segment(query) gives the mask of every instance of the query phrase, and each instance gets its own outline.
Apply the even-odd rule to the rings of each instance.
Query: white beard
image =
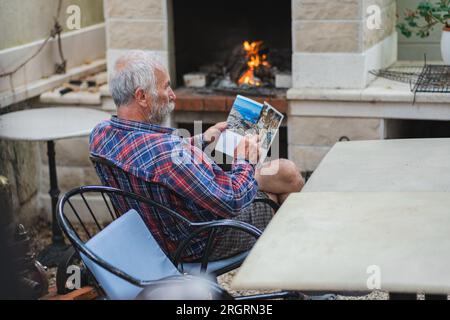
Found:
[[[159,106],[158,105],[150,115],[150,123],[158,124],[162,124],[166,119],[170,113],[174,110],[175,106],[175,102],[172,101],[167,104]]]

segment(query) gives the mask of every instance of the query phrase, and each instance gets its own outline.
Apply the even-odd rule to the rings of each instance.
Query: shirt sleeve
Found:
[[[227,218],[235,216],[243,209],[250,205],[256,195],[258,188],[254,175],[254,167],[248,162],[244,160],[236,160],[232,165],[232,170],[228,172],[223,170],[211,159],[197,147],[189,142],[189,140],[182,140],[173,148],[171,158],[171,164],[169,170],[165,170],[158,178],[159,180],[178,194],[189,199],[192,199],[196,204],[220,217]]]
[[[187,143],[198,148],[203,150],[204,149],[207,147],[208,143],[205,142],[204,138],[203,133],[199,134],[198,134],[189,138],[186,138]]]

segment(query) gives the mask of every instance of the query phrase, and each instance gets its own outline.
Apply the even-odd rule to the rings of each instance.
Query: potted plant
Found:
[[[402,34],[407,37],[411,37],[413,33],[422,38],[429,36],[431,30],[437,25],[442,25],[443,27],[441,42],[441,49],[442,57],[446,65],[450,65],[450,0],[440,0],[435,2],[425,1],[420,2],[415,10],[407,10],[405,13],[404,22],[398,23],[397,27]]]

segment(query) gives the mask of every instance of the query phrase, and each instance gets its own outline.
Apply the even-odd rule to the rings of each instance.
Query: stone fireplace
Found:
[[[176,50],[175,54],[176,78],[178,86],[183,85],[183,75],[192,72],[200,71],[202,67],[215,64],[220,64],[235,57],[230,57],[235,49],[240,48],[245,41],[255,41],[260,40],[264,42],[264,46],[268,49],[268,55],[274,54],[286,56],[280,69],[291,70],[290,59],[292,53],[291,34],[291,7],[289,2],[285,0],[273,7],[273,1],[267,0],[239,1],[241,0],[217,1],[198,0],[194,1],[173,1],[174,42]]]
[[[412,106],[413,98],[408,85],[384,82],[369,73],[370,70],[388,67],[397,61],[397,33],[395,29],[397,4],[395,0],[296,0],[275,2],[262,0],[248,1],[231,0],[227,1],[137,0],[105,0],[105,11],[108,53],[108,69],[112,70],[115,59],[128,49],[143,49],[157,54],[169,69],[177,87],[177,108],[174,115],[175,123],[194,120],[213,121],[225,119],[235,94],[219,93],[209,96],[199,92],[183,92],[183,74],[199,71],[203,65],[226,59],[235,46],[245,40],[263,40],[269,48],[288,52],[287,64],[292,74],[292,84],[279,95],[268,97],[269,102],[286,114],[288,156],[305,171],[313,171],[334,143],[340,140],[386,139],[397,136],[398,119],[433,120],[450,120],[450,112],[444,104],[449,100],[447,96],[430,99],[420,99]],[[428,113],[424,114],[423,109],[426,103]]]
[[[263,40],[272,49],[288,51],[290,55],[293,75],[293,88],[365,88],[373,78],[367,71],[389,65],[397,60],[397,44],[395,28],[396,0],[344,0],[338,1],[316,0],[295,0],[276,3],[266,0],[240,1],[235,0],[221,1],[137,0],[124,1],[116,0],[105,0],[105,15],[107,23],[108,65],[109,69],[120,54],[129,49],[142,49],[156,53],[169,68],[178,85],[182,85],[182,74],[198,69],[202,64],[225,59],[235,46],[246,40]],[[373,15],[379,16],[380,25],[374,28],[366,21]]]

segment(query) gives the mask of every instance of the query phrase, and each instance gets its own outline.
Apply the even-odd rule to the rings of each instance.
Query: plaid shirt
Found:
[[[172,134],[175,129],[144,123],[120,119],[114,116],[111,120],[105,121],[96,126],[90,135],[90,150],[91,154],[107,159],[124,171],[132,175],[131,184],[120,182],[121,186],[114,185],[110,172],[96,168],[101,179],[104,184],[141,194],[169,207],[193,222],[214,220],[233,217],[252,203],[258,188],[254,175],[254,167],[244,160],[235,160],[229,173],[224,171],[200,149],[203,143],[202,134],[188,139]],[[144,213],[147,225],[155,238],[170,255],[175,251],[180,241],[184,240],[191,232],[189,227],[152,208],[143,208],[141,204],[137,209]],[[206,245],[206,235],[193,240],[183,257],[188,260],[197,259]]]

